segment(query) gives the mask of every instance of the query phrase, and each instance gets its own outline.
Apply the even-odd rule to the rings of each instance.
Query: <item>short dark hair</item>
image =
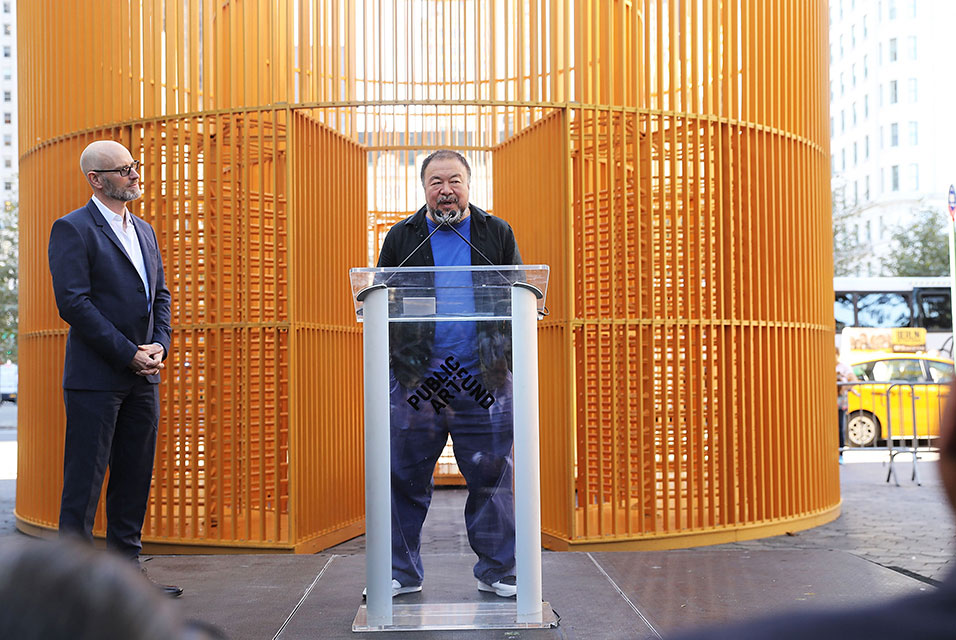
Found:
[[[68,539],[53,540],[21,539],[10,537],[0,542],[0,637],[33,640],[132,638],[143,640],[166,640],[183,637],[185,624],[172,604],[144,577],[134,563]],[[50,596],[55,590],[57,594],[55,603]]]
[[[450,159],[454,159],[462,163],[466,170],[469,181],[471,177],[471,171],[469,163],[463,155],[456,151],[448,149],[439,149],[426,157],[422,164],[420,178],[424,185],[424,177],[427,166],[434,160]]]

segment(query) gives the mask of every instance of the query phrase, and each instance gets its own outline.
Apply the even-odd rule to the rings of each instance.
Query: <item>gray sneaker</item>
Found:
[[[478,580],[478,591],[494,593],[501,597],[512,597],[516,596],[516,580],[515,576],[507,576],[490,584]]]

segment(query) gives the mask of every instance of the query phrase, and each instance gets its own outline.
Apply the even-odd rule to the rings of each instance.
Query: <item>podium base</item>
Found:
[[[392,624],[372,626],[368,625],[366,605],[361,605],[353,621],[352,632],[432,630],[507,629],[525,629],[550,628],[558,626],[558,619],[548,602],[542,602],[542,618],[540,622],[517,622],[517,603],[513,601],[496,603],[463,603],[393,604]]]

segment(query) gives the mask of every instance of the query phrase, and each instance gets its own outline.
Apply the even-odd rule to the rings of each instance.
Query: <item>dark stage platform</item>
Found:
[[[398,637],[534,639],[556,638],[610,639],[663,637],[694,626],[738,620],[783,610],[839,607],[868,603],[934,587],[840,550],[694,550],[651,552],[553,553],[543,554],[543,596],[561,618],[556,629],[404,632]],[[234,640],[293,639],[329,639],[369,637],[350,631],[364,587],[364,555],[321,554],[310,556],[163,556],[148,562],[153,579],[181,584],[186,590],[178,604],[185,615],[216,624]],[[497,602],[497,595],[478,592],[471,574],[472,555],[456,554],[425,555],[426,579],[423,592],[396,597],[394,603]]]

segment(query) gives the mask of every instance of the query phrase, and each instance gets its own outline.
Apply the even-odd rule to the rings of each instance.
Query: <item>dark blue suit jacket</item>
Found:
[[[146,221],[131,215],[142,251],[149,284],[151,305],[147,304],[142,281],[121,243],[91,199],[87,205],[55,221],[49,242],[49,261],[59,315],[71,326],[67,342],[63,382],[64,389],[109,391],[128,389],[141,379],[128,367],[140,344],[159,343],[164,347],[164,360],[170,348],[170,294],[165,284],[163,267],[155,232]],[[147,377],[148,382],[159,383],[159,374]]]

